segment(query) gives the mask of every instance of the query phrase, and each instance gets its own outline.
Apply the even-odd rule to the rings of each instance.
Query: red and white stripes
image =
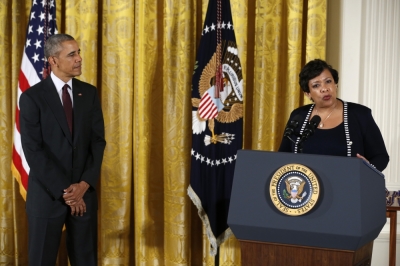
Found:
[[[212,119],[218,116],[218,108],[216,104],[214,102],[211,95],[207,92],[205,92],[200,101],[199,107],[198,112],[199,110],[199,116],[204,119]]]
[[[12,171],[14,176],[20,184],[20,192],[25,199],[26,195],[29,171],[30,169],[24,155],[21,143],[20,129],[19,114],[20,110],[19,105],[19,99],[22,93],[30,87],[40,81],[40,79],[37,73],[30,60],[28,59],[24,48],[24,51],[21,65],[21,69],[19,75],[18,88],[18,92],[17,105],[15,115],[15,123],[13,137],[12,164]]]

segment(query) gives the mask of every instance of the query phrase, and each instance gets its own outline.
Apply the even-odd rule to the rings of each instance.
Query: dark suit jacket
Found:
[[[97,210],[96,186],[98,181],[104,150],[106,144],[104,136],[104,122],[96,87],[76,79],[72,79],[73,95],[73,111],[74,115],[73,126],[73,137],[70,133],[61,101],[52,79],[49,77],[30,88],[20,96],[20,128],[22,145],[25,156],[30,168],[26,205],[28,215],[33,215],[37,217],[56,217],[62,214],[68,206],[63,202],[63,190],[67,188],[73,183],[77,183],[85,180],[90,186],[83,198],[88,212]]]
[[[371,109],[365,106],[355,103],[347,102],[348,106],[348,123],[350,139],[352,141],[351,150],[351,156],[355,158],[357,153],[363,156],[373,165],[382,172],[386,167],[389,161],[389,156],[387,152],[383,138],[379,129],[372,116]],[[305,119],[312,105],[307,105],[295,109],[291,114],[289,120],[290,121],[298,114]],[[283,138],[279,150],[285,152],[293,152],[294,148],[294,144],[287,138]],[[303,123],[301,120],[299,129]],[[312,137],[310,137],[308,141],[312,141]],[[292,138],[296,139],[293,135]]]

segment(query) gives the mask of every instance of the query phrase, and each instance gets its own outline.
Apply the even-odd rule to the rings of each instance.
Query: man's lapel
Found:
[[[78,130],[82,127],[82,123],[84,112],[82,111],[84,107],[85,101],[85,95],[83,95],[83,92],[82,83],[79,83],[76,79],[72,79],[73,93],[73,97],[74,123],[74,130],[75,138],[73,139],[77,139],[75,134],[79,134],[80,130]],[[76,115],[79,114],[81,115]]]
[[[50,77],[49,77],[44,80],[44,88],[43,93],[47,103],[51,109],[59,125],[63,131],[66,137],[72,146],[72,136],[69,130],[65,113],[61,102],[60,97],[57,92],[56,88],[53,82]]]

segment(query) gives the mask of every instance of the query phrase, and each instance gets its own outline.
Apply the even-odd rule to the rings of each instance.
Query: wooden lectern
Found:
[[[228,219],[228,224],[241,244],[242,265],[319,265],[370,265],[373,245],[373,240],[378,236],[386,221],[385,181],[382,174],[358,158],[304,154],[241,150],[238,154],[235,169]],[[318,176],[320,188],[320,195],[316,204],[310,211],[300,216],[290,216],[278,210],[272,202],[269,189],[272,176],[282,166],[293,163],[307,166]]]

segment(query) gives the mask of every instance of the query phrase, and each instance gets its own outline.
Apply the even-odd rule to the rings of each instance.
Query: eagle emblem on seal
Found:
[[[304,186],[306,182],[300,177],[296,176],[291,176],[285,180],[286,185],[286,189],[283,192],[286,199],[291,199],[289,200],[293,203],[301,202],[303,198],[307,195],[307,192],[303,192]]]
[[[242,71],[238,55],[238,51],[235,43],[231,41],[224,41],[217,46],[217,51],[227,50],[222,60],[222,64],[218,66],[218,52],[215,53],[203,70],[199,82],[199,92],[200,98],[192,98],[192,106],[198,108],[192,115],[193,120],[192,129],[194,134],[200,134],[206,129],[206,121],[212,136],[206,135],[204,141],[206,146],[217,143],[230,144],[235,137],[232,133],[226,132],[214,133],[215,124],[215,120],[221,123],[232,123],[243,117],[243,82]]]

